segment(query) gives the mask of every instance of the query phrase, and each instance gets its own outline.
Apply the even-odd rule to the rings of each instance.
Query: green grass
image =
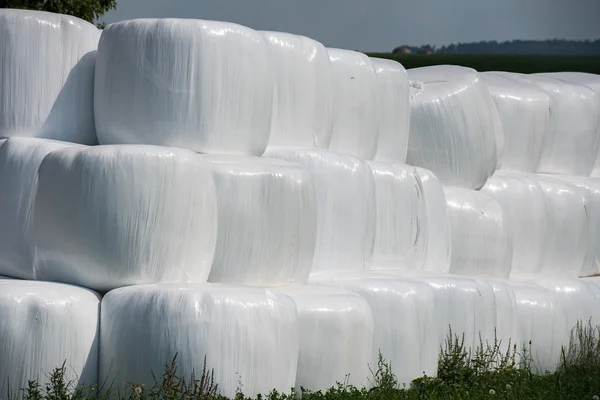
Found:
[[[540,56],[512,55],[474,55],[452,54],[412,55],[400,55],[388,53],[368,53],[369,56],[396,60],[406,68],[413,68],[425,66],[446,64],[470,67],[480,71],[491,71],[496,70],[523,73],[556,72],[569,71],[584,72],[600,74],[600,56]]]
[[[503,353],[500,341],[496,340],[491,344],[481,342],[477,349],[471,352],[464,345],[464,338],[456,336],[450,331],[444,347],[440,350],[440,359],[437,378],[425,377],[415,380],[409,389],[399,388],[398,382],[390,366],[380,354],[377,367],[372,373],[371,388],[357,388],[341,383],[325,392],[312,392],[308,391],[284,393],[273,392],[256,398],[262,400],[294,400],[300,396],[306,400],[388,400],[505,399],[524,400],[533,399],[546,400],[563,399],[600,400],[600,327],[580,323],[573,329],[569,346],[563,350],[560,364],[556,371],[541,376],[531,373],[531,359],[527,350],[517,353],[517,347],[509,344]],[[125,393],[116,393],[108,389],[93,387],[74,388],[71,382],[65,382],[65,365],[55,369],[49,378],[49,383],[43,387],[36,382],[30,382],[27,388],[23,389],[23,398],[28,400],[101,400],[112,398],[127,400],[227,400],[218,394],[218,385],[214,382],[212,371],[207,370],[205,358],[202,374],[199,379],[192,375],[187,380],[178,376],[176,357],[165,368],[163,375],[154,378],[154,385],[148,388],[129,382]],[[251,400],[239,392],[234,400]]]

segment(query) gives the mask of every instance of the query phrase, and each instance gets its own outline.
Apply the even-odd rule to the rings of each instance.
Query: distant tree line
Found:
[[[493,41],[485,41],[469,43],[462,43],[452,44],[438,48],[429,45],[419,46],[398,46],[393,52],[399,54],[486,54],[509,55],[563,55],[567,56],[584,55],[600,55],[600,39],[596,40],[585,40],[581,41],[571,40],[554,39],[541,41],[531,40],[517,40],[501,42]]]
[[[0,0],[0,8],[13,8],[26,9],[72,15],[93,23],[96,20],[102,16],[108,11],[116,8],[116,0]],[[103,27],[104,23],[98,23],[98,27]]]

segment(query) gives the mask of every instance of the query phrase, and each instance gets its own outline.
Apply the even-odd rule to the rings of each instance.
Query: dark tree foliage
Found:
[[[116,0],[0,0],[0,8],[12,8],[27,9],[57,13],[62,14],[72,15],[92,23],[108,11],[116,8]]]

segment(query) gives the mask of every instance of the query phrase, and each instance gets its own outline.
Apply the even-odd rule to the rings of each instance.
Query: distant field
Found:
[[[473,55],[451,54],[416,55],[399,55],[388,53],[368,53],[369,56],[392,59],[398,61],[406,68],[412,68],[432,65],[449,64],[470,67],[480,71],[491,71],[495,70],[525,73],[552,72],[570,71],[585,72],[600,74],[600,56],[550,56],[498,55]]]

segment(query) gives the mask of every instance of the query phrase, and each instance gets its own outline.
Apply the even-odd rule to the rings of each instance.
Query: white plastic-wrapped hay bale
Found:
[[[371,368],[376,364],[378,352],[389,362],[400,383],[409,384],[415,379],[423,376],[423,372],[430,376],[436,375],[441,334],[438,328],[438,321],[446,317],[436,310],[436,299],[431,288],[425,284],[405,277],[360,275],[321,274],[311,276],[311,283],[319,285],[339,287],[357,293],[367,301],[373,313],[374,325],[374,338]]]
[[[376,58],[370,58],[377,75],[377,114],[378,144],[375,160],[383,162],[400,163],[405,163],[409,138],[410,92],[407,72],[401,64],[395,61]]]
[[[539,273],[544,252],[548,223],[548,212],[546,208],[545,193],[536,180],[534,175],[524,173],[501,171],[497,171],[480,191],[495,199],[502,206],[503,218],[506,223],[513,241],[511,277],[525,277],[534,276]]]
[[[204,281],[208,278],[214,253],[217,231],[217,209],[215,188],[208,163],[195,153],[182,149],[140,145],[120,145],[56,150],[45,157],[39,169],[38,187],[34,210],[33,232],[36,262],[34,275],[37,279],[68,282],[103,291],[126,285],[161,282]]]
[[[496,318],[495,331],[496,337],[499,341],[500,348],[503,354],[514,350],[516,345],[519,351],[522,344],[519,334],[520,330],[518,318],[517,299],[514,291],[508,280],[484,279],[484,283],[490,285],[493,289],[496,308]],[[520,353],[515,356],[520,357]]]
[[[446,200],[440,183],[430,171],[406,165],[377,162],[369,162],[375,185],[375,235],[373,253],[372,270],[383,271],[424,271],[442,273],[447,273],[450,265],[450,228],[446,210]]]
[[[202,371],[204,356],[208,370],[214,369],[214,378],[222,395],[232,398],[239,387],[245,395],[253,397],[260,393],[269,393],[273,388],[283,393],[294,387],[298,360],[298,329],[295,305],[291,298],[260,288],[238,287],[215,284],[162,284],[134,286],[112,290],[102,300],[101,333],[100,382],[122,382],[126,380],[149,386],[153,384],[152,372],[158,375],[164,370],[164,366],[177,355],[178,375],[188,380],[192,373]]]
[[[367,301],[357,294],[332,287],[302,286],[272,288],[274,292],[288,295],[294,300],[298,314],[299,347],[298,369],[296,379],[296,389],[325,390],[335,386],[339,381],[358,387],[363,387],[369,384],[370,371],[369,367],[373,368],[372,362],[373,350],[373,316]]]
[[[544,146],[544,141],[550,126],[550,96],[537,86],[504,74],[497,74],[493,72],[480,73],[482,81],[492,96],[500,117],[504,139],[504,148],[502,160],[502,168],[515,171],[536,172],[539,164]]]
[[[511,270],[512,252],[512,238],[500,204],[492,197],[479,191],[445,186],[444,191],[447,203],[447,208],[450,222],[451,240],[451,261],[450,272],[459,275],[495,278],[508,278]]]
[[[363,160],[372,160],[376,155],[378,143],[377,105],[378,91],[377,74],[370,58],[363,53],[347,50],[328,48],[332,73],[333,89],[333,130],[329,150],[339,153],[348,154]]]
[[[408,76],[414,89],[411,102],[410,121],[410,133],[407,158],[408,164],[425,168],[432,171],[444,185],[476,189],[481,188],[498,167],[502,151],[502,130],[499,117],[492,99],[476,71],[469,68],[453,66],[433,66],[408,70]]]
[[[35,195],[38,169],[45,156],[55,150],[79,145],[45,139],[13,137],[7,140],[0,148],[0,185],[3,189],[0,194],[0,273],[5,275],[23,279],[34,279],[34,267],[33,246],[31,232],[32,217]]]
[[[214,282],[264,286],[296,284],[306,283],[311,269],[315,245],[317,218],[317,206],[311,173],[299,165],[280,160],[261,157],[217,156],[203,156],[211,166],[217,194],[218,212],[218,235],[209,281]]]
[[[0,341],[0,390],[6,398],[18,398],[22,395],[21,388],[26,388],[29,380],[35,380],[43,386],[49,382],[49,374],[56,368],[61,367],[65,362],[65,380],[73,383],[74,387],[82,385],[93,385],[97,383],[98,366],[100,297],[90,290],[69,285],[53,283],[15,280],[0,280]]]
[[[311,148],[328,148],[331,138],[333,123],[333,100],[331,67],[327,50],[321,43],[306,37],[287,33],[266,31],[262,32],[268,44],[275,77],[271,129],[269,141],[269,147]]]
[[[531,75],[524,78],[537,85],[549,94],[551,101],[550,106],[551,112],[550,125],[539,166],[537,171],[543,173],[583,176],[590,176],[597,156],[600,143],[600,132],[597,128],[600,110],[597,96],[593,90],[583,85],[537,75]]]
[[[309,171],[314,183],[317,208],[317,229],[316,244],[311,272],[315,273],[332,271],[347,272],[357,272],[370,270],[374,239],[375,211],[375,192],[372,174],[367,164],[354,157],[320,150],[268,150],[265,156],[282,159],[301,165]]]
[[[273,73],[266,41],[261,34],[248,28],[232,23],[191,19],[138,19],[114,23],[104,29],[99,43],[95,80],[95,113],[97,134],[101,144],[147,144],[187,148],[202,153],[261,155],[268,142],[271,120]]]
[[[100,33],[94,25],[75,17],[44,12],[12,9],[1,9],[0,17],[0,137],[24,136],[39,137],[85,144],[96,144],[93,106],[95,59]]]

